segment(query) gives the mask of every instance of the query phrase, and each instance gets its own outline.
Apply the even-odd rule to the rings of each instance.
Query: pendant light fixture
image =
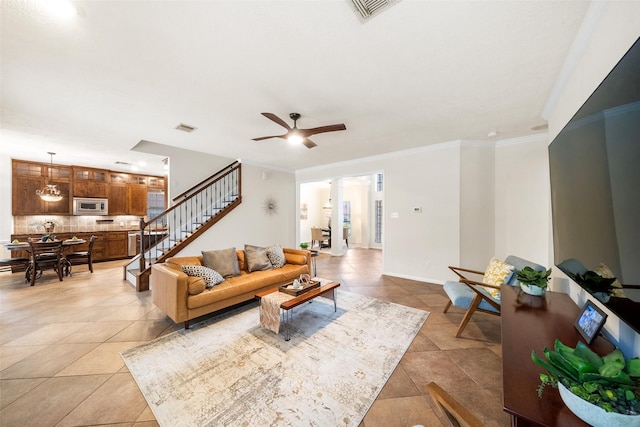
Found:
[[[55,185],[50,183],[52,175],[51,176],[53,162],[52,164],[53,155],[57,153],[49,152],[47,153],[51,156],[51,161],[49,171],[49,183],[41,190],[36,190],[36,194],[44,201],[51,202],[56,202],[62,200],[63,196],[60,194],[60,190]]]

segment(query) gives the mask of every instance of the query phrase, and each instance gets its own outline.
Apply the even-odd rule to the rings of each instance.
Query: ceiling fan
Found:
[[[302,143],[308,148],[312,148],[318,145],[308,138],[308,137],[316,134],[344,130],[346,130],[345,124],[336,124],[307,129],[298,129],[296,123],[301,116],[299,113],[290,113],[289,116],[294,122],[293,127],[291,127],[283,120],[274,114],[263,112],[262,115],[287,129],[287,133],[281,135],[266,136],[252,139],[255,141],[259,141],[272,138],[281,138],[293,143]]]

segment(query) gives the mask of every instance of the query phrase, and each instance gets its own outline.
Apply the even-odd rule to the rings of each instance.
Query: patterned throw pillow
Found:
[[[280,268],[284,266],[286,262],[285,256],[283,251],[277,242],[275,245],[266,248],[266,253],[274,269],[275,268]]]
[[[491,260],[485,272],[483,279],[483,283],[490,284],[490,285],[499,286],[508,281],[508,280],[513,273],[513,266],[505,263],[494,257]],[[500,299],[500,290],[492,288],[486,287],[485,288],[495,299]]]
[[[204,279],[206,284],[206,288],[209,289],[218,284],[223,282],[224,278],[216,271],[210,268],[204,266],[194,265],[182,265],[181,267],[183,272],[190,276],[200,277]]]

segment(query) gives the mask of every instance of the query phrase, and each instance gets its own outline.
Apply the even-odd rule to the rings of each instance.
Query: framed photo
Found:
[[[587,344],[590,344],[597,335],[606,321],[607,315],[591,301],[588,299],[576,320],[574,325]]]

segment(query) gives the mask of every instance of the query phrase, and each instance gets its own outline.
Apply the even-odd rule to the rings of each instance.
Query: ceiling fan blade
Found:
[[[283,135],[279,135],[267,136],[255,138],[252,139],[255,141],[259,141],[274,138],[279,138],[286,139],[286,136],[289,134],[285,134]]]
[[[262,115],[289,130],[291,130],[291,127],[284,121],[274,114],[273,113],[263,112]]]
[[[300,129],[300,132],[307,136],[315,135],[316,134],[329,132],[346,130],[346,126],[343,124],[333,124],[335,125],[330,125],[313,128],[307,129]]]
[[[303,145],[310,149],[316,147],[317,145],[317,144],[307,138],[303,141]]]

